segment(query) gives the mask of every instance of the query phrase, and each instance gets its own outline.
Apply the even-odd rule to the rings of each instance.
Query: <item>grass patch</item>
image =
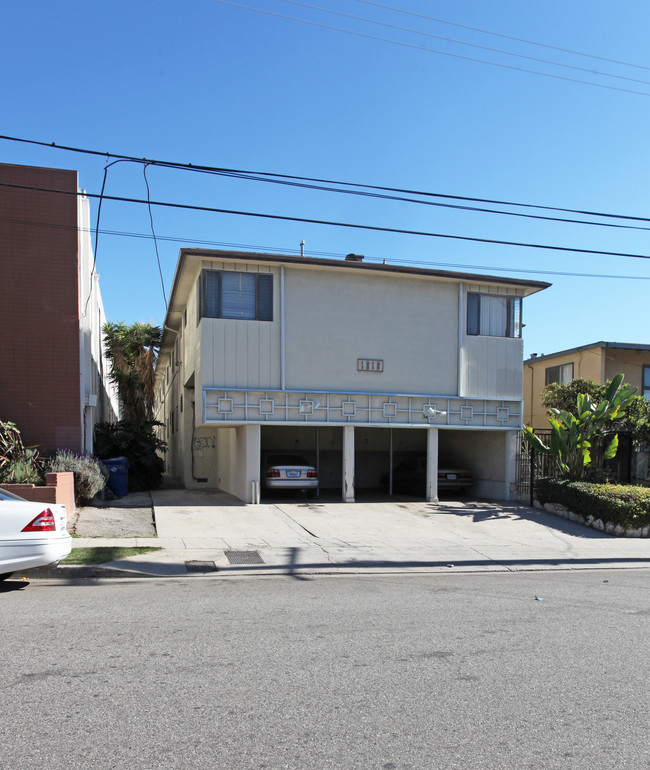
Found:
[[[163,549],[159,547],[93,547],[89,548],[74,548],[69,556],[64,560],[59,563],[64,566],[71,565],[96,565],[150,552],[159,551]]]

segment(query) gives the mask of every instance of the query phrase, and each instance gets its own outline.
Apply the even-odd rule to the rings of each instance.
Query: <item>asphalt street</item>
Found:
[[[650,570],[599,570],[469,574],[233,577],[66,581],[8,581],[0,590],[0,625],[4,650],[0,670],[6,720],[0,741],[0,766],[13,770],[39,770],[47,768],[228,768],[232,770],[354,768],[393,770],[440,768],[640,770],[649,766],[649,692]]]

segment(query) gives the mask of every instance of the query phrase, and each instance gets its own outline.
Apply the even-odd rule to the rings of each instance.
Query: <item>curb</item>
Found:
[[[24,577],[29,580],[44,579],[69,579],[108,578],[123,578],[127,577],[158,578],[165,576],[128,570],[123,570],[93,565],[80,565],[76,566],[50,567],[43,567],[14,572],[13,579]]]

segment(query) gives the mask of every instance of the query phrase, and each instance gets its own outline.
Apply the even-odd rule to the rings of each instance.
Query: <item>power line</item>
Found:
[[[147,195],[147,204],[155,250],[157,262],[161,283],[162,291],[165,307],[167,306],[167,300],[164,282],[159,253],[157,240],[154,225],[153,215],[151,207],[150,192],[146,171],[149,164],[145,164],[143,167],[143,172]]]
[[[160,201],[151,201],[121,196],[111,196],[103,195],[104,200],[112,200],[117,202],[132,203],[206,212],[273,220],[310,224],[406,235],[481,243],[571,253],[641,259],[650,259],[650,255],[579,248],[573,247],[483,238],[472,236],[465,236],[374,225],[366,225],[355,223],[246,211]],[[0,186],[66,195],[83,195],[89,197],[100,198],[99,194],[81,193],[0,182]]]
[[[392,39],[308,20],[250,6],[228,0],[212,0],[215,2],[267,15],[317,27],[331,31],[341,32],[363,38],[423,51],[427,53],[441,55],[472,62],[553,79],[610,90],[650,97],[650,93],[622,87],[578,79],[556,74],[538,71],[527,68],[477,58]]]
[[[399,13],[416,17],[431,21],[501,38],[571,54],[643,70],[650,71],[650,67],[612,58],[605,57],[558,46],[489,30],[422,14],[403,9],[399,9],[370,0],[355,0],[358,2]]]
[[[617,229],[623,229],[649,231],[650,227],[607,222],[598,222],[562,217],[555,217],[538,214],[531,214],[514,211],[505,211],[483,207],[446,203],[438,201],[422,200],[383,193],[351,189],[342,189],[335,187],[261,176],[252,173],[212,172],[205,172],[201,169],[190,169],[204,173],[211,173],[232,178],[269,183],[312,190],[338,193],[363,197],[409,203],[449,209],[479,213],[486,213],[567,224],[576,224]],[[159,163],[160,167],[178,168],[174,166],[163,166]]]
[[[484,270],[503,272],[513,272],[534,275],[644,281],[650,280],[649,276],[590,273],[567,271],[558,271],[528,268],[517,268],[501,266],[451,263],[428,260],[424,261],[411,259],[388,258],[379,256],[365,255],[365,260],[391,265],[396,264],[442,268]],[[155,235],[157,241],[217,247],[233,250],[245,250],[299,256],[302,250],[296,248],[232,242],[225,242],[178,236]],[[81,232],[92,232],[88,229],[57,223],[48,223],[14,218],[0,217],[0,221],[27,226],[73,230]],[[153,234],[104,229],[99,229],[100,234],[107,236],[149,240],[154,238]],[[306,256],[336,259],[341,259],[346,255],[342,252],[331,252],[312,250],[306,250]]]
[[[610,219],[643,222],[650,222],[650,218],[630,215],[553,206],[546,205],[486,198],[482,198],[419,190],[321,178],[286,174],[264,171],[253,171],[145,158],[110,152],[106,152],[4,135],[0,135],[0,139],[44,147],[105,158],[116,158],[137,163],[145,163],[173,169],[180,169],[240,178],[250,178],[254,181],[260,181],[257,177],[271,178],[345,187],[421,196],[427,198],[437,198],[511,207],[549,211]],[[506,213],[494,211],[493,213]]]
[[[358,21],[400,31],[436,39],[455,44],[474,48],[513,57],[587,73],[591,75],[613,78],[646,85],[650,85],[650,81],[627,76],[598,71],[585,67],[563,63],[551,60],[501,49],[448,37],[434,33],[393,24],[318,6],[297,0],[281,0],[284,2],[309,9],[331,14]]]

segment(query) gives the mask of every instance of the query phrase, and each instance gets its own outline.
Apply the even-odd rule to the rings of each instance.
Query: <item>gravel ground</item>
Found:
[[[156,537],[156,531],[153,513],[153,506],[150,494],[146,493],[131,493],[122,498],[109,501],[96,498],[92,506],[88,506],[78,509],[67,525],[70,533],[83,537],[101,537],[108,538],[131,537]]]

